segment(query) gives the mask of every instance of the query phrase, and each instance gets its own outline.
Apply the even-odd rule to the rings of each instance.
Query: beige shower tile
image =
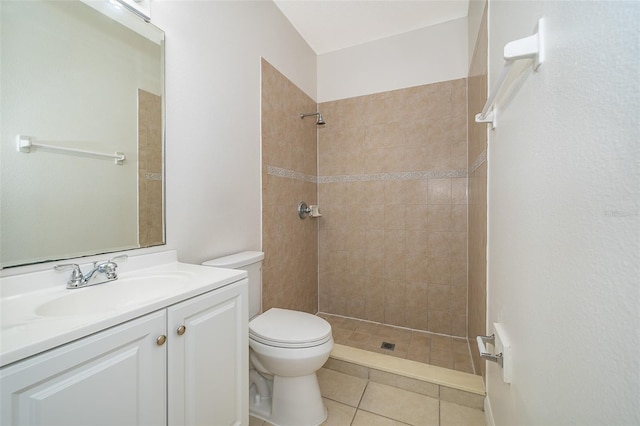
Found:
[[[451,212],[452,230],[457,231],[467,232],[467,206],[462,204],[457,204],[452,206]]]
[[[403,183],[402,181],[397,181],[392,180],[388,181],[384,181],[384,201],[385,205],[396,204],[404,204],[405,200],[403,189],[402,187]]]
[[[451,287],[447,285],[429,285],[428,292],[428,310],[448,311],[450,310],[451,300]]]
[[[420,283],[426,283],[428,280],[428,265],[426,261],[426,257],[423,255],[414,253],[410,251],[406,256],[405,265],[405,277],[409,282]],[[424,301],[426,304],[426,299]]]
[[[467,259],[467,232],[452,232],[450,235],[450,256],[453,258]]]
[[[413,425],[439,425],[439,401],[434,398],[386,385],[370,382],[367,387],[359,407],[361,409],[399,421]]]
[[[367,380],[324,368],[322,368],[317,372],[318,380],[323,397],[348,405],[352,407],[357,407],[360,401],[367,384]]]
[[[429,364],[430,359],[430,355],[429,352],[416,352],[411,350],[411,347],[407,353],[406,359],[409,360],[414,361],[425,364]]]
[[[376,204],[374,205],[367,205],[362,208],[362,212],[364,223],[365,229],[370,230],[383,230],[385,221],[385,206],[382,204]]]
[[[443,232],[439,231],[433,232],[429,231],[427,239],[428,255],[430,257],[451,257],[451,248],[452,232]]]
[[[454,258],[456,259],[451,259],[450,263],[451,285],[454,286],[462,286],[466,288],[467,284],[467,276],[468,268],[467,264],[466,259],[462,258]]]
[[[359,319],[348,318],[344,317],[346,318],[343,318],[343,327],[347,329],[349,329],[355,331],[362,322],[363,321],[357,320]]]
[[[425,204],[407,204],[405,210],[405,217],[404,221],[406,230],[417,231],[423,231],[427,229],[428,224],[427,220],[427,216],[428,206]]]
[[[466,338],[452,338],[452,348],[454,353],[463,354],[469,355],[469,343]]]
[[[453,228],[452,206],[448,204],[436,204],[427,206],[427,224],[429,231],[451,231]]]
[[[404,204],[411,205],[427,205],[428,184],[428,180],[407,180],[402,182],[401,186],[403,194]]]
[[[411,334],[412,334],[411,330],[395,327],[389,327],[390,331],[384,331],[385,326],[382,326],[379,335],[387,336],[395,343],[409,343],[411,339]]]
[[[451,313],[456,314],[467,314],[467,289],[464,287],[451,287],[451,303],[450,307]]]
[[[360,321],[356,329],[356,332],[363,334],[372,335],[376,329],[380,326],[378,323],[366,321]]]
[[[362,349],[366,349],[370,347],[372,343],[371,344],[372,335],[368,333],[363,333],[355,331],[350,337],[347,343],[349,346],[356,347]]]
[[[345,201],[347,206],[352,206],[351,208],[359,207],[367,204],[366,198],[365,185],[368,182],[348,182],[345,189],[346,199]],[[363,223],[359,215],[351,215],[350,217],[351,221],[349,222],[351,227],[356,227],[355,225]]]
[[[372,181],[368,182],[362,182],[362,186],[364,191],[365,197],[365,201],[367,205],[373,205],[384,204],[384,181]],[[375,173],[380,172],[377,170],[371,170],[370,173]]]
[[[467,335],[467,316],[465,313],[459,314],[452,313],[451,332],[451,336],[463,337]]]
[[[428,179],[428,204],[448,204],[451,202],[452,186],[452,179]]]
[[[453,352],[453,339],[448,336],[436,335],[432,334],[430,335],[431,345],[432,349],[441,349]]]
[[[451,181],[451,202],[455,204],[467,204],[467,178],[452,178]]]
[[[431,311],[431,309],[428,313],[428,331],[435,333],[449,335],[451,334],[451,314],[447,312],[439,311]]]
[[[386,280],[384,284],[384,297],[385,303],[384,308],[385,318],[384,322],[388,324],[403,326],[405,323],[405,311],[406,307],[405,300],[406,283],[404,281]]]
[[[484,412],[479,409],[470,408],[445,401],[441,401],[440,406],[440,426],[485,426],[485,421]]]
[[[384,224],[385,229],[392,230],[405,230],[405,204],[391,204],[385,206],[385,219]]]
[[[365,229],[364,240],[365,248],[367,253],[380,252],[384,250],[384,229]]]
[[[352,252],[356,252],[362,250],[364,250],[363,243],[365,239],[366,232],[364,228],[347,228],[345,235],[345,249]],[[363,256],[365,251],[362,251]]]
[[[461,128],[454,128],[452,132],[452,142],[450,145],[451,154],[450,167],[453,169],[466,169],[468,161],[467,156],[466,122]]]
[[[332,334],[333,336],[334,342],[340,344],[347,344],[349,339],[351,336],[353,332],[351,330],[347,330],[338,328],[333,328]]]
[[[421,282],[409,282],[407,285],[406,292],[408,296],[406,299],[406,326],[415,329],[422,330],[426,330],[428,326],[427,305],[428,307],[428,287],[425,281]]]
[[[378,276],[367,276],[366,281],[368,286],[368,290],[365,295],[365,319],[372,321],[380,322],[384,322],[384,282],[382,277]]]
[[[431,356],[429,364],[430,364],[435,366],[453,370],[454,368],[454,364],[453,359],[449,358],[433,358],[433,356]]]
[[[430,358],[430,339],[421,333],[413,332],[412,337],[407,354],[407,359],[409,359],[425,363],[428,363]]]
[[[445,257],[427,257],[427,283],[434,285],[447,285],[451,283],[451,262],[449,258]]]
[[[415,230],[411,231],[407,230],[405,234],[405,240],[406,248],[407,252],[416,256],[425,257],[428,255],[428,242],[429,232],[422,230]]]
[[[368,252],[365,262],[366,262],[366,275],[370,277],[380,277],[380,278],[384,276],[384,266],[385,256],[384,252],[380,251],[381,252]]]
[[[449,142],[450,138],[446,133],[435,137],[430,138],[429,144],[424,148],[426,152],[425,163],[425,169],[430,170],[447,170],[452,169],[451,164],[451,147]]]

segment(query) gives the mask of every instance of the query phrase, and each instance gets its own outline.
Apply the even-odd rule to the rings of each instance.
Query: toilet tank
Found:
[[[232,269],[238,269],[247,271],[248,275],[249,313],[249,319],[261,313],[262,309],[261,303],[262,299],[262,279],[261,272],[262,262],[265,253],[257,251],[246,251],[202,262],[202,265]]]

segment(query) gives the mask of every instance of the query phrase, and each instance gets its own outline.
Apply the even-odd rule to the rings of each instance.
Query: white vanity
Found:
[[[1,301],[0,364],[0,424],[59,425],[165,425],[207,424],[216,425],[248,424],[248,394],[247,287],[246,272],[178,263],[174,251],[131,257],[119,266],[119,280],[81,289],[66,289],[67,273],[46,271],[0,278]]]

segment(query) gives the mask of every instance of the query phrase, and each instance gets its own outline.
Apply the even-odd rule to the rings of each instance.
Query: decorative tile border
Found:
[[[421,180],[439,178],[464,178],[468,177],[468,173],[466,169],[460,169],[436,171],[421,171],[367,174],[348,175],[326,176],[312,176],[300,172],[272,166],[267,166],[267,174],[275,176],[296,179],[314,183],[362,182],[375,181]]]
[[[150,180],[155,180],[159,181],[162,180],[162,174],[160,173],[155,173],[145,172],[145,176],[144,174],[145,179]]]
[[[476,171],[477,168],[485,162],[486,162],[487,158],[487,153],[486,149],[481,152],[481,153],[475,160],[472,164],[469,170],[469,175]]]
[[[455,170],[431,171],[396,172],[392,173],[363,174],[359,175],[318,176],[318,183],[354,182],[379,181],[417,180],[421,180],[439,178],[466,178],[468,175],[467,170],[463,169],[459,169]]]
[[[315,176],[304,174],[304,173],[282,168],[267,165],[266,170],[267,174],[269,175],[288,178],[294,179],[301,180],[313,183],[318,183],[318,178]]]

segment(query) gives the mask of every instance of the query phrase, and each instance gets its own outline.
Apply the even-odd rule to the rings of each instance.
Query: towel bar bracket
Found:
[[[496,122],[497,114],[495,105],[497,97],[502,85],[507,81],[507,77],[514,62],[523,59],[532,59],[532,70],[536,71],[542,63],[544,59],[544,19],[540,18],[536,26],[534,34],[527,37],[509,42],[504,47],[503,55],[505,62],[504,66],[498,78],[492,88],[485,104],[481,112],[475,115],[475,121],[478,123],[491,123],[493,130],[496,126]]]
[[[477,342],[479,350],[480,356],[482,358],[489,361],[495,362],[501,367],[503,367],[503,353],[493,354],[487,351],[485,344],[486,343],[493,345],[495,344],[495,334],[488,336],[477,336]]]
[[[512,379],[512,351],[506,331],[502,324],[498,323],[493,323],[494,333],[488,336],[477,336],[476,339],[479,353],[481,358],[485,360],[494,362],[502,369],[502,380],[506,383],[511,383]],[[493,346],[495,354],[488,351],[485,344],[489,344]]]

